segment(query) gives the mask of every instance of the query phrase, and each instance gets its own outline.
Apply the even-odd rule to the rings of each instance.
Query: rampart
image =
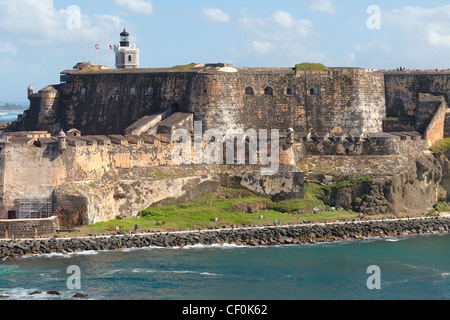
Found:
[[[187,72],[177,72],[164,69],[106,70],[92,72],[69,70],[63,72],[64,83],[47,87],[31,96],[30,111],[21,124],[25,130],[47,130],[53,133],[74,128],[81,130],[84,135],[123,133],[126,128],[144,116],[166,110],[192,112],[196,121],[202,121],[205,129],[225,130],[231,128],[276,129],[285,130],[292,128],[298,132],[330,132],[360,135],[366,133],[382,132],[382,121],[386,115],[384,98],[385,90],[383,73],[360,69],[344,69],[332,68],[327,71],[299,72],[292,75],[289,68],[230,68],[235,72],[224,72],[219,68],[194,68]]]
[[[301,158],[329,156],[355,157],[398,156],[414,158],[449,132],[448,94],[447,81],[449,73],[375,71],[352,68],[331,68],[326,71],[297,71],[287,68],[240,68],[214,66],[210,67],[194,67],[185,72],[163,69],[103,70],[96,71],[67,70],[62,73],[61,84],[46,87],[37,93],[29,92],[30,108],[20,119],[18,128],[24,131],[0,142],[0,176],[1,208],[4,214],[18,211],[20,197],[37,194],[53,197],[54,211],[63,227],[113,219],[118,215],[132,217],[151,204],[194,199],[227,183],[239,181],[239,185],[273,198],[303,196],[303,172],[293,170]],[[172,162],[172,151],[176,142],[170,140],[174,129],[183,128],[192,134],[194,121],[202,121],[202,130],[215,129],[224,133],[231,129],[279,129],[281,133],[279,164],[287,169],[271,178],[261,177],[258,168],[245,167],[243,172],[227,167],[176,165]],[[67,145],[62,149],[55,134],[62,129],[68,133]],[[438,179],[430,185],[430,199],[436,199]],[[202,146],[213,142],[204,141]]]

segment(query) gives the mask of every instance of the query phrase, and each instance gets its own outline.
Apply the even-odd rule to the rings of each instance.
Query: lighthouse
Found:
[[[134,44],[130,46],[129,37],[129,33],[124,29],[122,33],[120,33],[120,41],[119,45],[114,45],[115,57],[115,64],[117,69],[128,69],[139,68],[139,49],[136,49],[136,45]]]

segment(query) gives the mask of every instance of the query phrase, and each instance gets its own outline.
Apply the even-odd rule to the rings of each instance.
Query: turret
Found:
[[[33,94],[34,89],[33,88],[31,85],[29,85],[27,91],[28,93],[27,98],[28,96],[28,100]]]
[[[58,149],[60,153],[64,152],[67,148],[67,137],[63,130],[61,128],[61,130],[56,136],[58,140]]]

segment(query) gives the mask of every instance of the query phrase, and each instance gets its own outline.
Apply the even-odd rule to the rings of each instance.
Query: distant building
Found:
[[[136,49],[136,45],[134,44],[130,47],[129,38],[129,33],[124,29],[120,36],[120,45],[114,45],[114,47],[116,62],[115,64],[117,69],[130,69],[139,68],[139,49]]]

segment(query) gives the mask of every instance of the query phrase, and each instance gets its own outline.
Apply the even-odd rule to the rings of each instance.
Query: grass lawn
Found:
[[[236,189],[224,188],[210,194],[196,201],[174,205],[160,206],[153,206],[141,211],[138,218],[112,220],[107,222],[103,222],[88,226],[86,232],[93,234],[100,234],[114,231],[117,226],[124,231],[134,230],[136,224],[140,225],[142,230],[155,230],[168,231],[166,230],[217,227],[236,225],[240,226],[249,225],[273,224],[275,219],[285,224],[299,223],[305,221],[321,222],[328,221],[357,219],[357,213],[346,211],[329,211],[319,215],[313,213],[313,208],[319,206],[326,207],[322,201],[315,196],[321,192],[321,187],[308,182],[305,186],[305,198],[301,200],[291,200],[274,203],[270,199],[258,196],[245,189]],[[253,213],[242,212],[242,208],[254,207],[256,206],[262,208],[259,212]],[[162,221],[163,225],[156,225]],[[219,221],[214,221],[216,217]]]

